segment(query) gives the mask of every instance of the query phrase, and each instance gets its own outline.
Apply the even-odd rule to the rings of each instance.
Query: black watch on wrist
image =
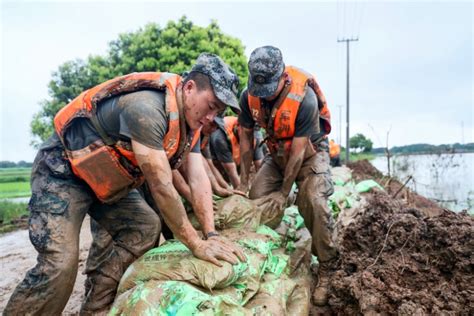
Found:
[[[219,235],[216,231],[213,231],[209,232],[205,235],[203,239],[206,240],[207,240],[212,237],[219,236]]]

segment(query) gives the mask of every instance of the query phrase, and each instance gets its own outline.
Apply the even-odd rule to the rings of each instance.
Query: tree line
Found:
[[[53,118],[59,110],[70,102],[83,91],[110,79],[134,72],[160,71],[181,74],[191,68],[200,53],[205,52],[217,54],[234,69],[241,81],[239,91],[243,89],[248,77],[247,58],[244,53],[245,48],[240,39],[224,34],[221,30],[216,21],[212,21],[207,27],[202,27],[195,25],[184,16],[177,21],[170,21],[164,28],[155,23],[150,23],[134,32],[120,34],[117,38],[109,43],[108,52],[102,56],[89,56],[86,60],[78,59],[62,63],[57,71],[53,72],[52,79],[48,85],[48,93],[50,98],[40,103],[41,109],[34,116],[30,125],[33,136],[32,145],[37,147],[53,133]]]

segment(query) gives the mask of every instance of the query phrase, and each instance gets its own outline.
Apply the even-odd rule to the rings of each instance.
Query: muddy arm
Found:
[[[203,156],[202,155],[203,165],[205,170],[208,177],[210,181],[213,192],[217,195],[222,197],[226,197],[231,195],[233,193],[226,187],[222,187],[220,183],[218,181],[211,169],[208,163],[208,160]]]
[[[215,230],[212,197],[212,191],[210,181],[206,174],[203,164],[202,155],[199,153],[190,153],[186,160],[186,167],[188,179],[188,183],[191,190],[192,200],[192,205],[195,213],[201,225],[204,235]]]
[[[162,150],[158,150],[150,148],[133,140],[132,145],[134,153],[140,167],[144,174],[152,195],[165,221],[175,236],[189,248],[194,250],[201,241],[198,234],[189,221],[180,197],[173,184],[172,172],[165,152]]]
[[[241,127],[239,132],[240,138],[241,164],[240,186],[238,188],[239,191],[247,192],[249,188],[249,177],[250,169],[253,158],[254,153],[253,144],[253,128],[247,128]]]
[[[305,152],[306,147],[308,143],[308,137],[297,137],[293,138],[288,161],[285,170],[281,193],[286,197],[288,196],[291,190],[293,184],[296,179],[301,167],[303,160]]]
[[[238,188],[240,185],[240,179],[237,171],[237,167],[235,163],[233,162],[229,163],[222,163],[222,165],[225,171],[229,177],[233,188]]]
[[[173,180],[173,184],[180,195],[184,198],[189,202],[191,203],[192,199],[191,195],[191,191],[189,186],[183,176],[179,170],[173,170],[172,172]]]

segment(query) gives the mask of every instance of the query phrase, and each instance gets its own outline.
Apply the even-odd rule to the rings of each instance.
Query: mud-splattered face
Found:
[[[183,88],[183,98],[185,117],[188,126],[193,130],[199,129],[205,125],[211,124],[217,114],[225,110],[225,106],[215,95],[212,89],[207,89],[199,90],[193,80],[188,80]]]

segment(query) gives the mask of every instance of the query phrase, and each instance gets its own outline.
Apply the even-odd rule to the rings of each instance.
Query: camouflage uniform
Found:
[[[30,240],[38,252],[37,265],[28,271],[23,281],[17,286],[4,311],[5,315],[41,314],[58,315],[62,312],[72,291],[77,274],[79,250],[79,234],[86,212],[99,223],[115,241],[112,249],[108,254],[107,260],[100,261],[98,265],[92,268],[89,283],[99,285],[103,289],[95,289],[96,303],[92,306],[85,306],[84,312],[102,308],[112,303],[118,283],[125,269],[137,258],[156,243],[161,230],[159,217],[140,195],[137,190],[133,190],[124,198],[112,205],[101,204],[89,187],[72,173],[71,167],[57,136],[53,135],[41,148],[33,164],[31,181],[32,195],[29,205],[30,215],[29,224]]]
[[[304,161],[298,174],[296,180],[298,191],[296,203],[300,213],[305,220],[305,224],[312,236],[312,252],[317,255],[319,260],[323,262],[330,260],[335,257],[337,252],[331,237],[333,226],[333,220],[329,209],[327,205],[327,199],[333,192],[333,188],[329,166],[329,156],[327,152],[322,150]],[[283,182],[285,169],[280,167],[270,155],[266,155],[263,164],[252,184],[249,196],[251,199],[255,199],[266,196],[273,192],[280,190]]]
[[[81,309],[81,314],[91,314],[104,311],[113,302],[118,284],[126,268],[137,258],[156,245],[161,231],[161,222],[157,213],[144,199],[136,189],[130,191],[127,196],[112,204],[105,204],[100,202],[90,187],[73,173],[64,148],[56,133],[41,147],[33,165],[31,181],[32,195],[29,204],[30,215],[29,224],[30,239],[38,253],[36,266],[27,272],[26,276],[16,288],[4,311],[4,315],[60,315],[66,305],[73,288],[77,274],[79,253],[79,236],[83,219],[87,213],[92,219],[94,239],[87,265],[86,297]],[[199,72],[209,77],[215,95],[222,103],[238,109],[238,102],[235,94],[238,84],[238,79],[233,70],[217,56],[205,53],[200,55],[191,71]]]
[[[299,191],[296,202],[307,227],[311,233],[313,239],[312,252],[317,255],[320,262],[327,262],[337,256],[337,251],[332,240],[333,220],[327,204],[327,199],[333,192],[333,187],[330,175],[329,158],[327,143],[324,137],[324,133],[319,129],[318,118],[314,117],[314,124],[318,125],[315,138],[320,140],[312,142],[317,154],[304,159],[296,179]],[[264,46],[253,51],[250,57],[248,66],[249,70],[248,93],[253,96],[264,98],[274,95],[277,91],[280,79],[285,69],[280,49],[270,46]],[[266,196],[273,192],[280,190],[283,182],[286,164],[275,156],[267,155],[261,168],[257,174],[250,191],[250,198],[254,199]],[[248,120],[251,115],[243,112],[251,113],[245,97],[241,101],[241,113],[240,122],[243,126],[243,120]],[[314,135],[310,135],[312,140]]]

